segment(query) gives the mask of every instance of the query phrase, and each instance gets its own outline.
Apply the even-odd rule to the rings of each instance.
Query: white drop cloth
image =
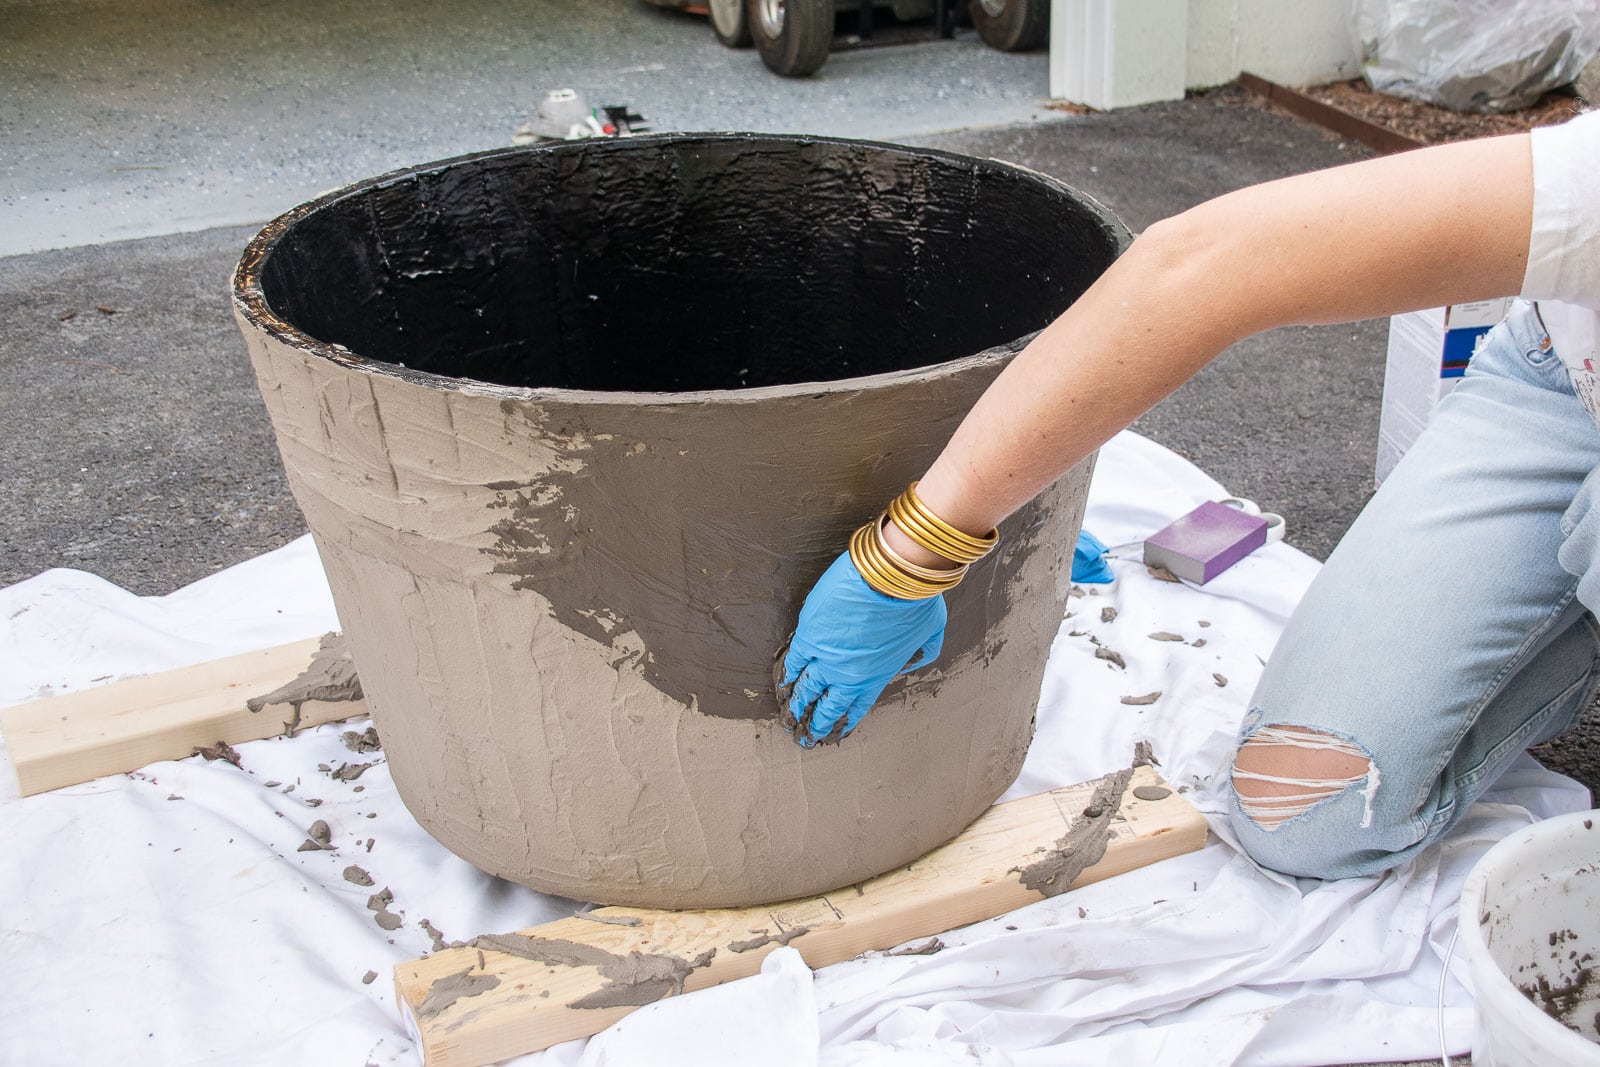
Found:
[[[381,753],[352,754],[339,737],[358,722],[238,746],[244,769],[195,757],[19,800],[4,750],[0,753],[0,1064],[388,1065],[420,1062],[395,1007],[390,967],[432,948],[425,918],[448,940],[513,930],[570,914],[575,904],[489,878],[447,852],[419,828],[396,796]],[[1309,1064],[1423,1057],[1437,1052],[1435,998],[1460,886],[1469,867],[1491,843],[1534,819],[1589,807],[1586,790],[1524,757],[1443,845],[1386,877],[1318,885],[1263,873],[1223,842],[942,936],[946,949],[932,956],[870,956],[809,973],[799,943],[773,954],[759,977],[649,1005],[601,1035],[516,1061],[536,1065],[779,1065]],[[1011,798],[1126,767],[1136,739],[1150,739],[1169,779],[1210,815],[1222,809],[1216,776],[1263,662],[1317,564],[1283,544],[1263,549],[1202,589],[1155,581],[1133,557],[1113,564],[1118,580],[1072,600],[1044,682],[1036,740]],[[161,598],[138,598],[86,573],[56,569],[0,591],[0,704],[320,634],[338,625],[315,553],[305,539]],[[1085,525],[1109,545],[1137,540],[1225,489],[1170,452],[1128,433],[1103,450]],[[1473,1018],[1459,960],[1446,984],[1445,1026],[1454,1052],[1470,1045]],[[403,925],[389,933],[376,926],[367,897],[387,886]],[[327,821],[336,851],[297,851],[316,819]],[[377,764],[352,783],[318,769],[375,760]],[[1091,637],[1125,657],[1125,670],[1095,656]],[[345,880],[352,864],[371,874],[371,889]],[[1125,706],[1120,698],[1158,692],[1154,704]]]

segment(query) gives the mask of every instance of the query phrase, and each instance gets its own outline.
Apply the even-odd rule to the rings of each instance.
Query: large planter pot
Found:
[[[901,865],[955,835],[1012,782],[1027,747],[1044,664],[1062,615],[1089,473],[1086,463],[1005,524],[1003,546],[949,596],[950,627],[939,663],[896,685],[845,743],[804,752],[778,726],[771,670],[808,589],[860,524],[926,468],[967,409],[1022,343],[1089,285],[1123,248],[1127,232],[1097,204],[1052,180],[994,162],[884,145],[813,138],[675,135],[489,152],[373,179],[294,210],[267,226],[246,250],[234,282],[235,306],[295,495],[314,534],[401,797],[434,837],[482,869],[539,889],[585,900],[663,907],[737,906],[826,891]]]

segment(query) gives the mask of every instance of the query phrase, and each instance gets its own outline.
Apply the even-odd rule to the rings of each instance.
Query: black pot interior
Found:
[[[984,350],[1043,328],[1111,264],[1122,245],[1118,226],[1101,209],[1046,181],[986,161],[866,143],[731,135],[621,139],[490,153],[359,186],[293,222],[268,251],[259,269],[263,296],[274,314],[319,341],[341,344],[356,355],[437,374],[505,385],[650,392],[723,389],[832,380],[936,364]]]

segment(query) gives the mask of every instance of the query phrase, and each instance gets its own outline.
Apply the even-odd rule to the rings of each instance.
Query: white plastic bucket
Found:
[[[1495,845],[1470,872],[1461,897],[1459,948],[1467,964],[1476,996],[1477,1035],[1472,1050],[1474,1067],[1600,1067],[1600,870],[1600,811],[1564,815],[1529,826]]]

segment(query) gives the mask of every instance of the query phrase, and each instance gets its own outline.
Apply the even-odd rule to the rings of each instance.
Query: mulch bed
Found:
[[[1520,111],[1503,114],[1481,114],[1455,111],[1400,97],[1374,91],[1361,79],[1299,89],[1305,95],[1427,144],[1435,144],[1524,131],[1538,126],[1553,125],[1566,121],[1584,109],[1583,102],[1567,88],[1547,92],[1535,105]]]

